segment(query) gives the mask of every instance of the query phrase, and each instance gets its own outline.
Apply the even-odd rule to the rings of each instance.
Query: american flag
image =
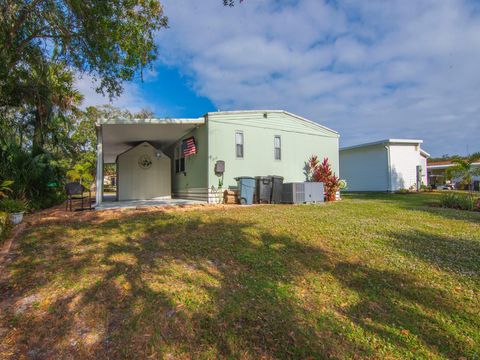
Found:
[[[189,156],[197,153],[196,143],[195,142],[195,138],[193,137],[192,137],[185,139],[182,143],[182,149],[184,156]]]

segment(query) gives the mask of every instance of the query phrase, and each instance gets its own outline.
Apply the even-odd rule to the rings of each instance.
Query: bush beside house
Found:
[[[329,162],[328,158],[324,158],[322,162],[320,163],[316,155],[312,155],[307,162],[307,167],[308,171],[307,175],[308,181],[318,182],[322,182],[324,184],[325,194],[326,201],[333,201],[337,200],[337,193],[342,187],[346,187],[346,181],[339,179],[332,170],[331,166]]]

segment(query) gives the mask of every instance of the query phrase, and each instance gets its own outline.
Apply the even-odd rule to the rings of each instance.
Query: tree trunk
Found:
[[[43,152],[44,141],[43,130],[43,124],[42,117],[38,108],[35,110],[34,123],[34,129],[32,143],[32,155],[35,156]]]

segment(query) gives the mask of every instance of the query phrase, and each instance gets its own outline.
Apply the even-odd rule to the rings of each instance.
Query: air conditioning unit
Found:
[[[293,183],[283,183],[282,202],[285,203],[297,204],[300,203],[313,203],[324,202],[324,188],[323,183],[315,182],[297,182]]]
[[[324,202],[325,198],[324,195],[325,191],[324,190],[324,184],[320,182],[306,182],[305,185],[305,194],[306,202],[308,203],[312,202],[315,203]]]

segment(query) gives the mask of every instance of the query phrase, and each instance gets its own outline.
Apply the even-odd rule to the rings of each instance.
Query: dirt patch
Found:
[[[32,213],[25,216],[23,223],[15,227],[9,236],[3,242],[0,248],[0,266],[10,254],[12,250],[12,246],[22,233],[29,228],[41,225],[70,224],[88,222],[95,224],[101,224],[105,222],[117,219],[125,219],[140,214],[153,213],[168,213],[179,212],[200,211],[223,210],[236,208],[241,205],[207,204],[177,205],[155,206],[144,206],[136,208],[117,209],[97,211],[93,210],[77,211],[69,211],[65,210],[65,203],[54,207]]]
[[[22,234],[26,227],[26,226],[25,222],[21,224],[16,226],[12,231],[8,237],[4,240],[0,249],[0,265],[2,264],[2,260],[8,255],[13,242]]]
[[[38,295],[33,294],[33,295],[28,296],[18,301],[16,305],[15,312],[14,310],[15,315],[19,315],[23,313],[29,309],[35,302],[39,300],[39,299]]]
[[[178,212],[216,210],[234,209],[239,205],[207,204],[193,204],[191,205],[176,205],[154,206],[144,206],[136,208],[117,209],[97,211],[93,210],[89,211],[79,211],[75,212],[65,211],[64,205],[60,205],[55,207],[43,210],[26,216],[25,222],[28,226],[32,226],[49,223],[78,222],[90,221],[94,223],[100,223],[116,219],[123,218],[130,215],[137,215],[143,213],[167,213]]]

